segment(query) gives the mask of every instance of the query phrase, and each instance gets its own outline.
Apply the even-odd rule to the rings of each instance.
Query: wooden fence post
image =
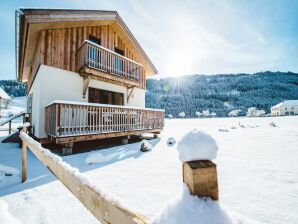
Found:
[[[218,200],[218,186],[217,175],[216,164],[208,160],[197,160],[199,161],[195,161],[183,162],[183,182],[187,185],[189,189],[191,194],[194,195],[201,197],[209,197],[213,200]]]
[[[22,182],[23,184],[26,180],[26,170],[27,154],[27,147],[25,142],[23,140],[22,143]],[[24,126],[22,131],[25,133],[27,133],[27,126]]]

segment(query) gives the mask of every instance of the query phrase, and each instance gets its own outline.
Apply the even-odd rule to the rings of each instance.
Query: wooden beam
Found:
[[[26,172],[27,152],[27,146],[25,142],[23,140],[22,145],[22,180],[21,180],[23,184],[26,180],[26,175],[27,177]],[[27,133],[27,128],[25,125],[23,128],[23,132],[26,133]]]
[[[56,140],[54,141],[58,144],[61,144],[71,142],[77,142],[84,141],[101,139],[108,138],[118,137],[132,135],[139,135],[143,133],[151,133],[160,132],[163,130],[161,129],[154,129],[150,130],[142,130],[134,131],[118,132],[106,133],[90,134],[73,136],[61,137],[55,138]]]
[[[135,88],[133,87],[131,88],[127,88],[127,103],[129,103],[130,98],[131,98]],[[131,89],[130,93],[129,90],[129,89]],[[129,93],[128,94],[128,92],[129,92]]]
[[[83,78],[83,98],[87,97],[86,96],[86,93],[89,86],[90,80],[90,75],[85,75],[87,74],[82,75],[81,73],[81,75]]]
[[[145,217],[135,212],[129,210],[123,207],[114,201],[111,201],[104,196],[100,191],[95,189],[94,185],[88,183],[88,181],[83,181],[86,177],[78,171],[75,171],[70,165],[65,162],[58,156],[53,154],[48,150],[41,147],[31,138],[27,134],[21,133],[20,137],[25,145],[27,145],[32,152],[64,185],[77,198],[101,223],[106,224],[144,224],[149,223],[149,220]]]
[[[136,86],[140,86],[140,82],[135,81],[120,77],[117,76],[109,73],[107,72],[99,71],[99,70],[88,67],[84,67],[80,72],[81,73],[92,75],[92,79],[100,80],[103,81],[115,84],[124,86],[129,87],[131,88]]]

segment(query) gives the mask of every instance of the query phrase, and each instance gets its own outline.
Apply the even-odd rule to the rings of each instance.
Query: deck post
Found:
[[[72,154],[73,150],[73,143],[65,143],[64,145],[63,143],[62,154],[63,156],[70,155]]]
[[[129,138],[130,140],[130,135],[126,136],[126,137],[122,139],[122,144],[128,144]]]
[[[123,145],[128,144],[128,138],[123,138],[122,140],[122,144],[125,144]]]
[[[208,160],[197,160],[199,161],[195,161],[183,162],[183,181],[188,187],[191,194],[200,197],[209,197],[213,200],[218,200],[218,186],[217,175],[216,164]]]
[[[26,180],[26,170],[27,154],[27,147],[25,142],[23,140],[22,142],[22,178],[21,182],[24,183]],[[27,133],[27,128],[28,127],[24,126],[22,131],[25,133]]]

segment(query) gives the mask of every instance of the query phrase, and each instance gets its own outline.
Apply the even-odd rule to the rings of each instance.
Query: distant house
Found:
[[[7,108],[7,107],[11,101],[12,100],[10,96],[5,92],[5,90],[0,87],[0,108]]]
[[[271,108],[271,115],[274,116],[294,115],[298,115],[298,100],[286,100],[272,107]]]
[[[27,84],[27,94],[29,105],[30,122],[32,126],[32,134],[43,142],[49,141],[64,145],[71,145],[75,142],[115,137],[121,137],[128,138],[132,135],[138,135],[145,132],[158,133],[163,129],[164,117],[164,111],[145,108],[146,78],[157,74],[157,70],[140,45],[116,11],[52,9],[20,9],[17,13],[17,47],[18,51],[17,58],[17,80]]]

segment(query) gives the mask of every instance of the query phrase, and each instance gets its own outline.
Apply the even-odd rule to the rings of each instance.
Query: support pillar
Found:
[[[122,144],[128,144],[128,142],[130,138],[130,136],[128,136],[122,139]]]
[[[73,150],[73,143],[65,143],[64,145],[63,143],[62,154],[63,156],[70,155],[72,154]]]

